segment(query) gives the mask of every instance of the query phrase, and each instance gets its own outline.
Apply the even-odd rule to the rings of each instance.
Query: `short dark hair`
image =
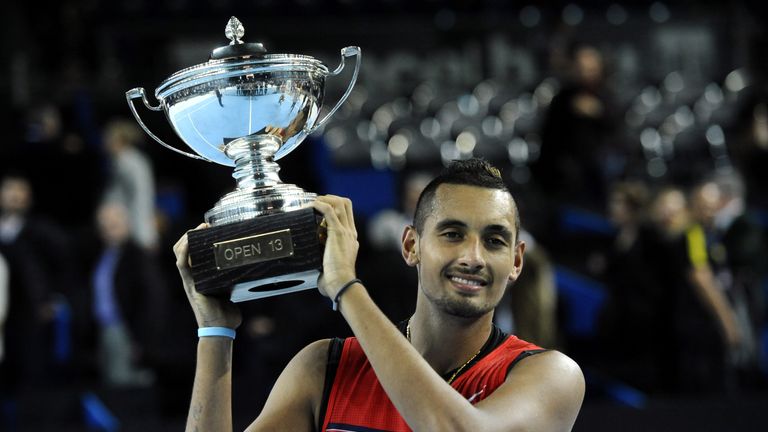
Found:
[[[11,168],[0,172],[0,182],[10,179],[17,180],[22,180],[26,182],[31,184],[31,179],[28,173],[24,170],[16,168]]]
[[[436,192],[439,186],[445,184],[474,186],[505,191],[509,194],[513,207],[515,220],[514,225],[515,240],[519,238],[520,219],[518,210],[515,200],[503,179],[499,170],[488,162],[478,157],[465,160],[454,160],[435,178],[424,188],[418,200],[413,223],[417,233],[422,234],[427,216],[431,212]]]
[[[624,181],[614,184],[611,188],[611,192],[624,198],[631,211],[636,214],[643,213],[646,209],[650,200],[650,191],[644,182],[640,181]]]

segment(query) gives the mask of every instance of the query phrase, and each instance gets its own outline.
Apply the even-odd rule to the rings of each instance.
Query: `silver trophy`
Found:
[[[232,301],[242,301],[314,288],[322,265],[323,225],[316,213],[306,207],[317,196],[294,185],[283,183],[278,176],[279,165],[275,162],[292,151],[311,133],[325,124],[352,92],[360,68],[361,52],[359,47],[346,47],[341,50],[341,63],[333,72],[315,58],[303,55],[267,53],[261,43],[243,43],[244,27],[237,18],[231,17],[224,33],[231,41],[229,45],[212,50],[209,61],[178,71],[162,82],[154,94],[160,105],[154,106],[148,101],[144,87],[125,92],[131,111],[142,128],[154,139],[166,148],[189,157],[233,167],[237,188],[223,197],[204,215],[209,228],[191,231],[189,235],[191,267],[198,291],[212,295],[229,295]],[[133,99],[141,99],[149,110],[164,112],[175,132],[196,154],[190,153],[167,144],[148,129],[137,112]],[[337,103],[322,119],[318,119],[323,102],[326,77],[338,75],[344,68],[346,57],[356,57],[356,64],[348,87]]]

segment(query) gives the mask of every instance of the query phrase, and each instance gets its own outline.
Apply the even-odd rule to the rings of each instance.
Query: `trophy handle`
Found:
[[[356,56],[356,62],[354,71],[348,87],[346,91],[331,111],[324,117],[320,120],[316,122],[314,126],[310,129],[306,130],[307,134],[314,132],[315,130],[324,125],[327,121],[340,107],[346,100],[350,94],[356,82],[361,63],[361,47],[353,46],[342,48],[341,53],[341,61],[338,67],[328,75],[332,76],[338,75],[344,68],[345,64],[345,58],[348,57]]]
[[[195,159],[199,159],[212,162],[206,158],[191,153],[185,152],[167,144],[149,130],[140,117],[133,102],[133,99],[141,98],[145,106],[152,111],[161,111],[163,110],[161,106],[151,106],[146,96],[145,89],[141,87],[137,87],[126,92],[126,99],[131,111],[139,124],[148,135],[163,146],[175,152]]]

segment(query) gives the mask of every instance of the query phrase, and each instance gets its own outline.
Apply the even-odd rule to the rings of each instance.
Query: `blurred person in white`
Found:
[[[110,121],[104,130],[104,144],[111,163],[111,171],[104,197],[104,202],[121,202],[128,211],[130,224],[130,234],[141,247],[150,250],[156,250],[158,243],[158,236],[155,218],[155,182],[150,160],[146,156],[138,147],[143,137],[142,133],[134,123],[123,119],[118,119]]]

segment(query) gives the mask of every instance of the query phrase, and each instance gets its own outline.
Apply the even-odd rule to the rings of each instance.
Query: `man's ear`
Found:
[[[514,282],[519,276],[522,270],[523,266],[524,258],[523,260],[526,244],[523,240],[517,242],[514,251],[514,261],[513,268],[509,276],[509,281]]]
[[[419,263],[419,247],[418,234],[415,228],[411,224],[404,229],[401,240],[401,253],[407,265],[413,267]]]

